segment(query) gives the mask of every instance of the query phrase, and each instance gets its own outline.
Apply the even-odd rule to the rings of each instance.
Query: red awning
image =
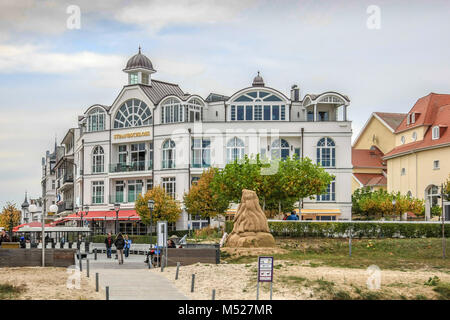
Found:
[[[23,226],[36,227],[40,227],[42,226],[41,222],[29,222],[31,223],[22,224],[17,226],[13,228],[13,232],[18,232],[20,228],[25,227]],[[45,224],[45,227],[50,227],[55,226],[52,224]]]
[[[116,211],[89,211],[87,213],[82,211],[83,217],[82,215],[83,220],[116,220]],[[135,212],[137,211],[133,209],[131,210],[120,210],[118,214],[118,220],[132,220],[134,221],[141,220],[139,215]],[[74,213],[64,217],[64,219],[71,220],[81,220],[81,212],[77,212],[79,213]]]

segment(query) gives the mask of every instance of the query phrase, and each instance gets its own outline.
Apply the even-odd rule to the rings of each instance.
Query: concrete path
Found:
[[[188,299],[162,275],[152,272],[148,269],[148,265],[144,263],[145,255],[131,255],[127,258],[124,258],[124,265],[119,265],[113,254],[111,259],[107,259],[105,254],[97,254],[97,260],[94,260],[94,254],[88,255],[90,270],[90,276],[95,280],[95,273],[99,273],[99,281],[100,287],[104,290],[105,286],[109,286],[109,294],[110,300],[177,300]],[[86,274],[86,260],[82,259],[83,274]]]

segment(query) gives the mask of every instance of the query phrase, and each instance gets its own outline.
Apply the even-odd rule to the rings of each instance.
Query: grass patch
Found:
[[[446,282],[439,282],[433,290],[438,293],[439,297],[439,299],[446,300],[450,300],[450,283]]]
[[[8,283],[2,283],[4,284],[0,284],[0,300],[8,300],[17,298],[19,295],[25,291],[25,287],[23,286],[15,286]]]

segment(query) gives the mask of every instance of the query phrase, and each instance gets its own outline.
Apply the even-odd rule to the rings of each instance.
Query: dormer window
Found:
[[[401,138],[401,144],[405,144],[405,138],[403,135]]]
[[[145,84],[149,84],[149,75],[145,73],[142,73],[142,83]]]
[[[412,113],[411,116],[411,123],[414,124],[415,122],[415,113]]]
[[[435,140],[439,139],[440,137],[440,130],[439,126],[436,126],[432,128],[432,139]]]

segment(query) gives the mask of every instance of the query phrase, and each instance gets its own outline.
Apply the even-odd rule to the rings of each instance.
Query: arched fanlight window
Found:
[[[114,122],[114,128],[121,128],[142,126],[151,124],[152,120],[152,115],[149,107],[143,101],[136,99],[130,99],[123,103],[118,110],[115,117]]]
[[[229,163],[234,161],[237,160],[243,159],[244,155],[244,151],[245,147],[244,142],[240,139],[236,137],[230,139],[227,144],[227,162]]]
[[[335,167],[335,142],[330,138],[326,137],[320,139],[317,145],[317,163],[321,165],[323,167]]]
[[[161,105],[161,123],[169,123],[184,122],[184,109],[182,105],[180,100],[175,98],[167,98]]]
[[[104,171],[104,149],[100,146],[96,146],[93,151],[92,158],[93,156],[92,163],[92,172],[95,173],[103,173]]]
[[[201,100],[197,98],[192,98],[186,103],[187,111],[187,121],[190,122],[199,122],[203,120],[203,104]]]
[[[169,139],[164,142],[162,146],[163,158],[162,168],[164,169],[175,168],[175,148],[176,146],[174,141],[170,139]]]
[[[103,109],[99,107],[96,107],[89,112],[88,117],[88,132],[92,132],[105,130],[105,113]]]
[[[272,142],[271,149],[272,159],[285,159],[290,156],[289,155],[290,148],[289,144],[286,140],[282,139],[278,139]]]
[[[288,120],[286,101],[278,95],[271,92],[259,90],[247,92],[239,96],[231,102],[230,111],[230,121],[277,121],[281,120],[283,121]]]

